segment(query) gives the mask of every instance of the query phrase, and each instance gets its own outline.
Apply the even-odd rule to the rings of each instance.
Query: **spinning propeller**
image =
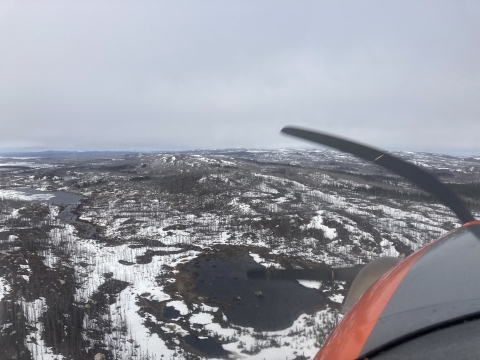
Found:
[[[464,203],[452,190],[438,180],[431,174],[412,164],[395,157],[383,151],[348,140],[318,132],[292,127],[284,127],[280,132],[331,147],[351,154],[384,167],[401,176],[407,179],[425,191],[433,195],[443,204],[452,210],[460,220],[464,224],[475,220],[473,216]]]

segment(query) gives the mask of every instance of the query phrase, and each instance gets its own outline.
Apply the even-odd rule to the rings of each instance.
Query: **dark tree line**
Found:
[[[363,187],[357,187],[353,189],[357,193],[362,193],[367,195],[383,197],[394,199],[398,199],[414,201],[430,203],[434,203],[438,202],[436,197],[426,193],[414,192],[407,192],[394,189],[385,188],[380,186],[370,186],[369,188]]]
[[[459,184],[455,184],[453,183],[447,184],[457,195],[472,199],[478,201],[480,201],[480,182],[471,182],[473,183]]]
[[[355,187],[354,190],[357,193],[394,199],[398,199],[427,203],[438,203],[437,198],[427,193],[421,192],[408,192],[390,188],[374,185],[367,187]],[[472,209],[480,209],[480,183],[476,182],[472,183],[462,184],[447,183],[446,185],[451,188],[454,193],[459,197],[464,199],[468,207]],[[333,185],[334,189],[335,188],[340,186]]]

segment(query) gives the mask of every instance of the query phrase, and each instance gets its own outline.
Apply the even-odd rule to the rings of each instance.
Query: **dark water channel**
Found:
[[[213,357],[225,357],[229,355],[229,352],[223,349],[222,345],[216,342],[214,339],[210,338],[202,339],[192,335],[188,335],[183,338],[185,342],[194,348],[202,352],[208,356]]]
[[[247,253],[242,256],[237,258],[216,257],[218,258],[201,257],[187,264],[185,269],[195,276],[196,292],[207,297],[228,303],[229,306],[225,314],[230,322],[245,327],[252,327],[257,331],[274,331],[284,329],[292,325],[301,313],[313,311],[317,308],[323,307],[329,301],[320,290],[308,288],[299,284],[295,279],[270,278],[259,276],[248,277],[249,272],[260,273],[265,272],[265,268],[257,263]]]
[[[172,306],[165,306],[163,313],[163,317],[166,318],[171,319],[175,319],[179,317],[180,317],[181,313],[176,309]]]
[[[73,204],[67,205],[63,211],[59,214],[59,218],[64,221],[75,226],[82,230],[80,235],[84,238],[90,239],[94,237],[96,233],[96,227],[90,223],[78,221],[77,216],[74,212],[76,208],[80,204]]]
[[[80,229],[81,229],[81,235],[85,238],[92,238],[96,233],[96,227],[86,222],[78,221],[78,217],[74,212],[77,207],[83,198],[83,196],[78,194],[62,191],[43,191],[26,187],[7,189],[17,191],[32,199],[24,199],[25,201],[59,205],[64,205],[65,207],[58,217],[65,222],[73,225]],[[36,198],[35,195],[54,195],[49,198]]]

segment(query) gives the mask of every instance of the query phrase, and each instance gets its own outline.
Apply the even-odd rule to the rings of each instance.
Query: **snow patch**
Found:
[[[275,262],[262,258],[260,255],[253,253],[250,252],[249,255],[258,263],[266,267],[273,267],[279,269],[284,269],[281,265]]]
[[[4,296],[8,294],[11,290],[11,286],[10,285],[5,278],[1,277],[0,278],[0,302],[4,297]]]
[[[187,306],[183,301],[179,300],[175,301],[172,301],[167,303],[166,306],[170,306],[175,308],[178,312],[179,311],[182,316],[184,315],[188,315],[189,311],[188,307]]]
[[[344,296],[339,294],[335,294],[329,297],[329,299],[333,301],[338,303],[342,303],[344,298]]]
[[[322,281],[308,280],[297,279],[298,282],[302,285],[309,288],[319,289],[322,285]]]
[[[204,325],[209,324],[213,322],[213,315],[206,313],[199,313],[191,316],[189,322],[192,324],[199,324]]]

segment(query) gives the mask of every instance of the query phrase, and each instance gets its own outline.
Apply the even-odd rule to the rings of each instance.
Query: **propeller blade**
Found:
[[[284,127],[280,132],[334,148],[351,154],[384,167],[390,170],[396,174],[404,177],[425,191],[433,195],[443,204],[452,210],[457,216],[463,224],[474,220],[473,216],[464,203],[459,197],[454,194],[452,190],[438,180],[431,174],[414,165],[386,153],[380,150],[331,135],[293,127]]]
[[[334,269],[328,266],[320,268],[308,269],[274,269],[271,271],[267,268],[255,268],[247,271],[247,277],[250,279],[263,279],[270,278],[278,280],[295,280],[299,279],[306,280],[312,280],[323,281],[336,279],[337,280],[343,280],[351,282],[355,279],[359,272],[363,269],[364,265],[355,265],[357,266],[342,268],[336,268]],[[334,274],[331,274],[333,270]]]

